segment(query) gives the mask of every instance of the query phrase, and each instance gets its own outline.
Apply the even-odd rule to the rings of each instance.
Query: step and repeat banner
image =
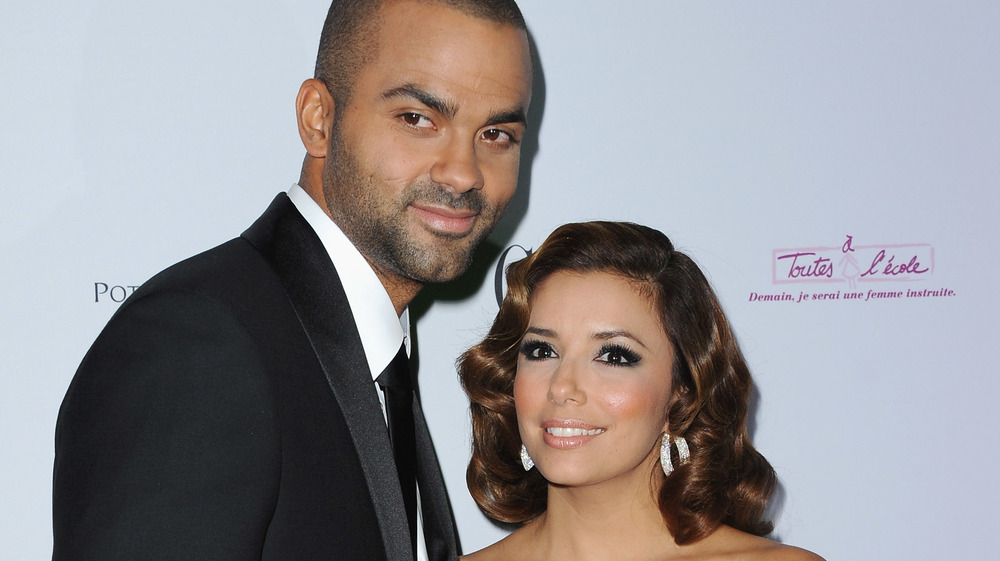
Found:
[[[839,560],[994,558],[987,537],[996,524],[1000,384],[994,365],[1000,303],[996,288],[1000,165],[999,6],[989,1],[733,2],[521,0],[536,52],[536,83],[518,195],[469,274],[459,282],[429,288],[414,305],[423,403],[453,500],[465,550],[473,551],[506,535],[479,512],[465,489],[464,472],[469,453],[468,405],[455,376],[455,358],[485,333],[497,309],[495,273],[505,249],[507,263],[535,246],[559,223],[592,219],[623,219],[656,226],[703,267],[719,294],[757,380],[751,425],[754,441],[780,474],[781,486],[770,510],[776,521],[775,538]],[[139,3],[59,0],[42,4],[8,3],[0,8],[0,176],[3,185],[0,368],[0,532],[8,559],[45,559],[51,552],[51,478],[54,424],[61,399],[82,356],[110,316],[135,288],[163,267],[240,234],[276,194],[297,181],[302,154],[292,105],[300,82],[311,74],[326,1]]]

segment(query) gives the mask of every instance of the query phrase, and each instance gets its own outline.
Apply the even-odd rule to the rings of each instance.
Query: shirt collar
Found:
[[[410,351],[408,308],[400,317],[396,315],[391,299],[368,262],[343,232],[308,194],[296,183],[287,191],[290,199],[321,240],[338,273],[351,309],[373,379],[377,377],[397,354],[401,343],[405,343],[408,355]]]

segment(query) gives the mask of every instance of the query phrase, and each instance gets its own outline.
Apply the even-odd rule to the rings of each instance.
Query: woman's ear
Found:
[[[325,158],[328,152],[331,131],[335,114],[334,99],[324,83],[316,79],[308,79],[301,85],[296,100],[296,109],[297,121],[300,137],[309,155],[314,158]]]

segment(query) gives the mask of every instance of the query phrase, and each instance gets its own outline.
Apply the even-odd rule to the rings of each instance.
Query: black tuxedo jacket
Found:
[[[408,527],[386,427],[361,343],[339,277],[318,237],[284,193],[279,195],[261,218],[239,238],[173,266],[147,282],[122,305],[86,355],[64,399],[57,422],[54,479],[54,560],[237,560],[412,559]],[[456,558],[458,550],[451,511],[423,416],[417,405],[417,431],[421,492],[431,560]]]

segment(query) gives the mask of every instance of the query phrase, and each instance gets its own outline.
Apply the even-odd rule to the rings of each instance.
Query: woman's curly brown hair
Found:
[[[538,470],[523,471],[519,457],[521,443],[514,406],[513,387],[520,342],[528,324],[532,293],[545,278],[558,271],[613,273],[637,285],[659,311],[661,322],[674,350],[673,387],[667,422],[673,435],[685,437],[691,450],[691,462],[676,468],[661,487],[658,499],[663,520],[679,545],[688,544],[704,538],[722,523],[755,535],[767,535],[774,526],[762,518],[777,481],[771,465],[752,446],[745,425],[753,382],[728,322],[705,276],[688,256],[675,250],[667,236],[652,228],[625,222],[591,222],[562,225],[533,253],[507,270],[508,289],[489,334],[459,359],[459,376],[472,405],[473,449],[466,480],[476,502],[489,517],[502,522],[523,523],[546,511],[547,483]],[[655,477],[664,477],[657,465]]]

